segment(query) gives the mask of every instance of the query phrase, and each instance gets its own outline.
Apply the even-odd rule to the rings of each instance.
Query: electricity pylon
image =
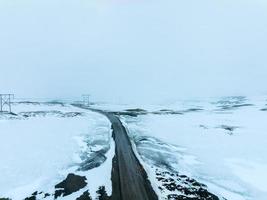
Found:
[[[7,107],[8,107],[8,110],[10,114],[11,112],[11,103],[12,105],[11,99],[14,99],[14,94],[0,94],[0,112],[4,112],[4,108]]]
[[[86,94],[82,95],[83,100],[83,104],[88,107],[90,106],[90,95]]]

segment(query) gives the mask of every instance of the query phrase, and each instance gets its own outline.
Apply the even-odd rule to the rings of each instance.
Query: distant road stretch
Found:
[[[104,115],[109,119],[112,124],[113,133],[112,136],[115,142],[115,157],[113,158],[112,175],[112,200],[158,200],[158,198],[152,187],[147,175],[142,165],[141,165],[134,152],[129,138],[127,132],[125,128],[118,117],[111,113],[105,112],[101,110],[91,109],[92,111],[100,113]]]

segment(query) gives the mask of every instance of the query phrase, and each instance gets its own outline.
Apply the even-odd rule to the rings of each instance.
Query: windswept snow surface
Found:
[[[0,183],[0,197],[8,197],[14,200],[20,200],[30,196],[35,191],[53,192],[55,185],[65,179],[68,173],[75,173],[87,177],[88,186],[84,189],[89,189],[91,196],[95,197],[95,192],[99,186],[105,186],[108,193],[111,194],[111,175],[112,159],[114,155],[114,144],[111,138],[110,122],[102,115],[89,111],[80,109],[69,105],[53,103],[49,104],[45,103],[33,103],[26,102],[22,103],[15,103],[12,111],[18,115],[16,116],[5,114],[0,115],[0,170],[1,174]],[[84,171],[76,172],[82,162],[90,156],[90,152],[98,151],[101,147],[96,142],[92,142],[95,138],[106,146],[107,150],[105,162],[99,167]]]
[[[180,173],[191,177],[208,186],[209,191],[221,197],[231,200],[266,200],[267,192],[267,111],[266,107],[267,102],[265,97],[260,97],[248,99],[244,97],[229,97],[220,99],[210,99],[206,101],[181,102],[166,106],[165,109],[179,111],[183,114],[151,114],[156,110],[147,110],[148,114],[137,115],[138,117],[125,116],[121,117],[128,128],[131,136],[136,143],[138,152],[147,164],[146,169],[150,170],[151,180],[155,182],[155,177],[153,174],[153,169],[164,162],[164,166],[176,170]],[[158,191],[164,200],[164,191]],[[155,161],[161,158],[160,162]]]

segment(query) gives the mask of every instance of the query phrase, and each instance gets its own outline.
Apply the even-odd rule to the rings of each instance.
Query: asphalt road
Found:
[[[113,114],[98,110],[91,110],[95,111],[105,115],[109,119],[112,124],[113,133],[112,135],[114,139],[115,143],[115,157],[113,158],[112,175],[112,200],[158,200],[158,198],[152,187],[150,182],[147,177],[147,175],[142,165],[141,165],[134,152],[129,138],[127,132],[125,128],[122,124],[118,117]]]

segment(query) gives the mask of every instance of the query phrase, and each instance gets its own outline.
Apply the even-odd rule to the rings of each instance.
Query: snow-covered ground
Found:
[[[147,172],[155,190],[162,200],[168,199],[175,199],[175,195],[184,195],[188,193],[188,197],[197,197],[199,190],[202,194],[209,195],[214,194],[222,199],[233,200],[265,200],[267,193],[267,155],[267,124],[267,98],[262,96],[257,98],[233,97],[217,98],[194,101],[182,101],[158,105],[126,105],[96,104],[92,107],[111,111],[119,115],[125,125],[132,140],[134,149]],[[112,159],[114,155],[114,142],[111,138],[110,122],[102,115],[66,104],[54,103],[29,103],[25,102],[13,105],[13,110],[16,115],[0,114],[0,169],[1,173],[0,186],[0,197],[8,197],[16,200],[20,200],[31,195],[35,191],[43,192],[36,199],[42,199],[46,193],[54,194],[56,185],[66,178],[68,174],[74,173],[82,177],[86,177],[87,186],[63,199],[75,199],[89,191],[94,200],[99,186],[105,186],[107,193],[111,195],[111,177]],[[49,196],[45,199],[53,199],[53,196]]]
[[[0,114],[0,170],[1,174],[0,183],[0,197],[7,197],[16,200],[20,200],[30,196],[33,192],[38,191],[53,194],[56,184],[64,180],[69,173],[73,173],[87,177],[87,186],[73,196],[78,196],[88,189],[92,197],[96,196],[96,191],[99,186],[105,186],[108,194],[111,194],[111,175],[112,159],[114,155],[114,144],[111,135],[110,122],[103,116],[99,114],[74,107],[70,105],[57,103],[33,103],[25,102],[23,103],[16,103],[12,106],[13,112],[17,115]],[[104,154],[95,166],[90,162],[91,166],[86,165],[92,156],[98,157],[94,154],[101,151]]]
[[[129,133],[135,142],[139,153],[143,159],[151,179],[156,185],[160,186],[156,179],[156,172],[155,168],[168,168],[195,179],[198,181],[207,185],[209,191],[219,196],[231,200],[265,200],[267,195],[267,125],[266,98],[262,97],[247,99],[243,97],[230,97],[219,99],[210,99],[207,101],[192,101],[180,102],[166,106],[164,110],[157,112],[158,107],[146,111],[147,115],[142,112],[138,117],[126,116],[121,117],[129,130]],[[168,192],[164,191],[158,191],[163,200]],[[181,114],[165,114],[167,109],[170,111],[174,111]]]

